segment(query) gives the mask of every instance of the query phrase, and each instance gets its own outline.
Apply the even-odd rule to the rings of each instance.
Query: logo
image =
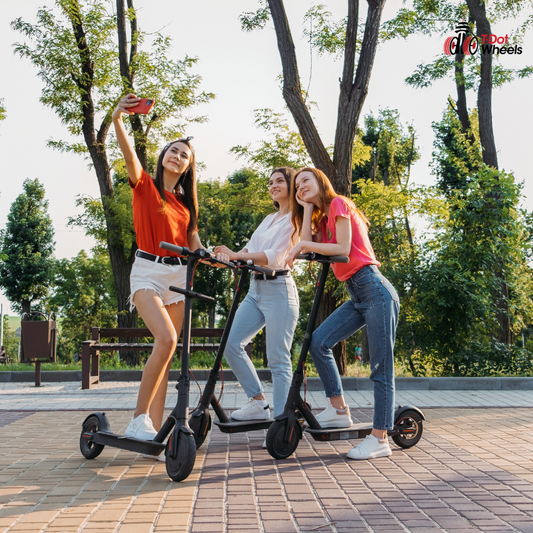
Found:
[[[501,46],[508,45],[508,35],[503,36],[499,36],[495,34],[484,34],[476,36],[470,32],[467,21],[457,23],[455,30],[456,35],[446,38],[444,45],[444,53],[449,56],[458,54],[462,52],[465,55],[472,55],[480,51],[481,54],[522,54],[522,47],[517,45],[511,46]]]

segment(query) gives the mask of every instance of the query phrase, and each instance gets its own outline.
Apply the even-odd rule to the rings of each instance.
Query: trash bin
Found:
[[[39,312],[23,313],[21,323],[21,363],[36,363],[35,386],[41,386],[41,362],[56,362],[56,348],[57,334],[55,316],[53,321],[51,316],[47,316]]]

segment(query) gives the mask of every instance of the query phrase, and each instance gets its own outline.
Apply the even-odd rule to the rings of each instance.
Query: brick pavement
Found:
[[[81,423],[87,411],[0,412],[0,506],[0,532],[53,533],[75,532],[152,533],[171,531],[203,532],[278,532],[441,531],[457,533],[464,531],[503,532],[516,531],[533,532],[533,423],[530,409],[488,408],[443,408],[426,410],[427,421],[424,436],[418,446],[406,451],[393,446],[393,457],[361,462],[346,461],[346,452],[358,441],[339,441],[320,443],[303,438],[294,457],[275,462],[261,446],[265,432],[225,435],[215,427],[208,441],[200,448],[194,472],[185,483],[171,483],[162,463],[145,460],[140,455],[107,447],[97,459],[88,462],[80,454],[78,445]],[[123,410],[107,412],[114,431],[123,431],[132,413]],[[370,421],[372,410],[364,407],[351,411],[358,421]]]
[[[32,383],[0,383],[0,410],[11,410],[15,411],[34,410],[91,409],[100,410],[135,409],[139,382],[103,382],[89,390],[81,390],[81,384],[77,382],[61,382],[59,383],[44,383],[42,387],[36,388]],[[438,407],[533,407],[533,390],[488,390],[466,391],[439,390],[433,391],[406,390],[396,390],[396,402],[400,404],[412,404],[421,408]],[[237,408],[245,404],[247,399],[238,382],[225,382],[222,405],[229,409]],[[367,407],[373,405],[373,391],[351,391],[344,392],[346,400],[351,407]],[[327,406],[328,402],[323,391],[307,391],[308,402],[318,408]],[[172,409],[177,399],[177,392],[173,382],[168,388],[166,407]],[[191,386],[190,407],[196,406],[199,399],[199,389],[194,382]],[[272,404],[272,382],[264,383],[266,397]],[[199,382],[202,389],[205,382]]]

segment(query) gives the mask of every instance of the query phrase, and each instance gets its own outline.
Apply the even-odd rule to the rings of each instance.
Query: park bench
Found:
[[[0,346],[0,364],[4,364],[5,365],[9,364],[13,362],[13,359],[9,357],[7,357],[4,347],[5,346]]]
[[[96,328],[92,328],[92,339],[82,343],[82,389],[90,389],[92,384],[99,383],[99,360],[100,352],[107,351],[118,351],[122,350],[133,351],[151,351],[153,347],[153,343],[117,342],[102,342],[102,339],[132,338],[136,339],[153,336],[148,328]],[[191,339],[196,338],[221,338],[224,328],[191,328]],[[218,343],[190,342],[190,351],[217,351],[219,347]],[[181,351],[184,346],[179,342],[176,348],[176,352]]]

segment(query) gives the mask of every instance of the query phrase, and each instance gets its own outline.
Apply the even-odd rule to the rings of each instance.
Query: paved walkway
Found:
[[[134,409],[139,382],[103,382],[88,390],[82,390],[79,382],[63,382],[61,383],[45,383],[39,388],[30,383],[0,383],[0,410],[38,410],[95,409],[101,410]],[[401,405],[412,404],[420,408],[441,407],[533,407],[533,391],[454,391],[444,390],[432,391],[402,390],[396,392],[396,403]],[[238,408],[248,401],[238,382],[225,382],[221,405],[229,409]],[[373,391],[345,391],[345,397],[350,407],[368,407],[373,405]],[[315,407],[324,409],[329,403],[322,391],[307,391],[307,400]],[[199,388],[204,386],[205,382],[200,382],[198,387],[194,381],[191,385],[190,405],[192,409],[197,405],[200,397]],[[174,383],[168,386],[166,407],[171,409],[177,401],[177,391]],[[266,397],[272,405],[272,384],[268,382],[264,384]]]
[[[404,391],[397,401],[427,407],[424,435],[418,446],[405,451],[393,445],[393,456],[364,462],[348,461],[345,454],[357,441],[319,443],[304,437],[293,457],[276,462],[261,446],[265,431],[227,435],[214,428],[205,444],[199,449],[193,474],[183,483],[174,483],[168,479],[163,463],[143,459],[140,455],[107,447],[97,459],[86,461],[78,450],[82,419],[93,409],[106,409],[114,432],[123,432],[130,418],[137,385],[104,383],[91,391],[80,391],[78,384],[49,384],[39,389],[27,384],[2,384],[0,388],[0,532],[34,533],[103,532],[115,533],[204,532],[380,532],[467,532],[533,532],[533,424],[531,408],[533,397],[530,392],[432,392]],[[354,421],[371,421],[370,394],[351,393],[349,400]],[[223,406],[232,407],[244,400],[240,387],[233,383],[226,385]],[[323,394],[314,392],[307,395],[315,407],[326,405]]]

